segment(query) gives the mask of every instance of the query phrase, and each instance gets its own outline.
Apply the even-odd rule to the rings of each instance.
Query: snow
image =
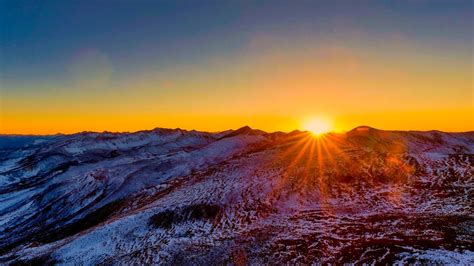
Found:
[[[447,264],[472,264],[474,255],[463,232],[472,235],[472,203],[470,195],[474,189],[472,158],[474,149],[474,134],[450,134],[439,132],[359,132],[356,138],[336,135],[330,136],[337,147],[329,146],[315,158],[295,144],[305,137],[287,137],[282,133],[278,137],[247,128],[231,132],[206,133],[159,129],[134,133],[83,133],[35,143],[31,146],[20,148],[0,160],[0,228],[1,247],[12,242],[15,247],[0,255],[0,264],[47,255],[59,264],[94,264],[98,263],[147,264],[189,262],[204,264],[226,262],[237,252],[245,251],[251,263],[336,263],[349,262],[372,263],[408,263],[419,261]],[[159,228],[150,222],[150,217],[165,211],[176,213],[200,204],[220,207],[219,215],[211,219],[190,214],[178,221],[172,221],[170,228]],[[87,224],[88,215],[98,216],[97,221],[88,221],[90,226],[70,233],[67,228],[76,222]],[[57,234],[55,230],[65,233],[58,239],[41,239],[41,233]],[[453,239],[443,238],[453,230],[457,236]],[[430,245],[421,248],[416,239],[421,239]],[[392,161],[385,161],[380,154],[389,154]],[[370,134],[371,144],[367,144],[363,134]],[[378,175],[388,176],[377,181]],[[410,165],[406,157],[414,159]]]

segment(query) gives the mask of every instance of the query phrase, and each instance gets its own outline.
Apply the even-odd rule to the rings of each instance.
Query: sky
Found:
[[[88,131],[134,131],[162,127],[217,131],[236,128],[246,125],[268,131],[288,131],[305,128],[305,121],[317,119],[330,123],[332,130],[343,131],[362,125],[389,130],[422,130],[467,131],[474,130],[473,43],[473,1],[300,1],[205,1],[170,1],[132,0],[96,1],[90,0],[72,1],[0,1],[0,134],[49,134]]]

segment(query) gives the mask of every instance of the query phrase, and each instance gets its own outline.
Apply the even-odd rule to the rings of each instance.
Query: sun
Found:
[[[311,132],[313,135],[318,136],[322,134],[326,133],[332,130],[332,125],[330,121],[326,119],[322,118],[311,118],[304,121],[303,126],[304,129]]]

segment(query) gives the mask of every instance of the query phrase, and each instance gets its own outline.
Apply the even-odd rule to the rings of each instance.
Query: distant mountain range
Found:
[[[419,263],[474,264],[474,132],[457,133],[405,131],[385,131],[363,126],[344,133],[330,133],[317,137],[307,132],[269,133],[247,127],[216,133],[161,128],[133,133],[99,133],[87,132],[69,135],[41,136],[0,136],[0,264],[226,264],[246,264],[377,263]]]

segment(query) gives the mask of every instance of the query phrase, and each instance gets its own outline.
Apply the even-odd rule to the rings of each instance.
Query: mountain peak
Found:
[[[349,131],[350,132],[368,132],[379,131],[379,130],[369,126],[362,125],[362,126],[355,127],[355,128]]]
[[[239,135],[260,135],[265,134],[267,133],[261,130],[253,129],[252,128],[248,126],[244,126],[240,128],[231,132],[228,134],[223,136],[221,139],[224,138],[231,137]]]
[[[247,126],[244,126],[236,130],[237,131],[249,131],[254,130],[252,128],[246,125]]]

